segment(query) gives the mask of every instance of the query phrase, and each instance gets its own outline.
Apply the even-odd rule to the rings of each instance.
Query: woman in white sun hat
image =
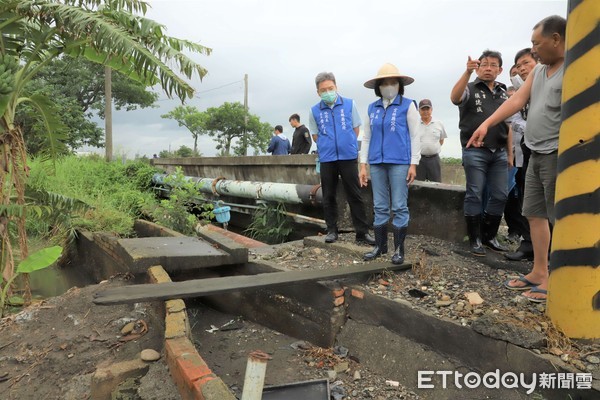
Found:
[[[409,219],[409,212],[407,204],[408,187],[416,178],[416,167],[420,159],[420,140],[417,135],[420,118],[414,100],[404,97],[404,87],[414,82],[413,78],[401,74],[396,66],[387,63],[380,68],[376,77],[365,82],[364,86],[373,90],[379,99],[368,106],[368,124],[364,124],[364,131],[360,154],[360,168],[359,177],[361,186],[366,186],[368,181],[366,163],[370,165],[371,182],[375,215],[374,228],[376,244],[370,252],[364,254],[364,259],[368,261],[388,252],[388,225],[390,217],[390,208],[393,215],[392,224],[395,250],[392,259],[392,264],[402,264],[404,260],[404,245]]]

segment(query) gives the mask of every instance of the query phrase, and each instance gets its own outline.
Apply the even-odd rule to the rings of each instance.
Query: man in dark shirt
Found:
[[[295,130],[293,134],[292,146],[290,154],[308,154],[310,150],[312,144],[312,140],[308,128],[304,125],[300,123],[300,116],[297,114],[292,114],[289,119],[290,124]]]
[[[512,135],[506,123],[499,123],[477,147],[467,147],[467,142],[477,127],[488,117],[493,114],[507,98],[505,85],[494,81],[502,71],[502,59],[500,53],[486,49],[476,61],[469,57],[465,71],[453,88],[451,94],[451,101],[459,107],[460,115],[459,126],[461,133],[462,157],[466,180],[466,190],[464,204],[464,211],[470,243],[470,252],[481,257],[485,255],[484,245],[496,251],[507,251],[504,247],[497,242],[496,236],[508,195],[507,174],[508,165],[512,165]],[[478,75],[474,82],[469,82],[473,71]],[[483,194],[486,187],[488,194]]]

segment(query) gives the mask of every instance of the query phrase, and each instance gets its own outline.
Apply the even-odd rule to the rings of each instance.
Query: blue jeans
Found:
[[[499,149],[494,152],[485,148],[463,148],[462,151],[463,166],[465,171],[466,183],[466,190],[464,202],[464,215],[469,216],[474,216],[482,213],[484,189],[487,187],[488,194],[486,195],[487,203],[484,210],[488,215],[500,216],[503,214],[505,205],[508,195],[508,190],[507,155],[505,149]]]
[[[375,213],[374,224],[376,226],[386,225],[389,221],[390,217],[390,198],[391,200],[391,210],[393,214],[393,225],[400,228],[408,225],[409,219],[409,212],[407,204],[408,192],[408,186],[406,181],[409,165],[389,164],[371,164],[370,169],[374,208]]]

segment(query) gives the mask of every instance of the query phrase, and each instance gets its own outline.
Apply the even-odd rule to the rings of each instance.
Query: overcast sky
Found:
[[[364,120],[368,104],[375,100],[373,91],[363,87],[364,82],[374,77],[382,64],[389,62],[396,65],[402,73],[413,77],[416,82],[406,87],[405,96],[417,100],[428,98],[433,102],[433,117],[442,121],[449,136],[442,150],[442,157],[460,157],[458,110],[449,100],[450,90],[464,70],[468,56],[477,57],[487,48],[502,52],[505,68],[498,80],[509,85],[508,72],[517,51],[531,45],[530,38],[533,26],[544,17],[555,14],[566,16],[568,0],[441,0],[387,1],[337,0],[332,1],[300,0],[294,2],[281,0],[220,0],[216,1],[150,0],[151,8],[146,16],[165,25],[170,36],[191,40],[213,49],[211,56],[194,56],[195,60],[210,71],[203,81],[192,81],[198,96],[187,103],[201,110],[227,102],[244,101],[244,74],[249,74],[249,110],[271,125],[283,124],[285,135],[290,139],[293,131],[288,122],[290,114],[300,113],[302,123],[307,123],[309,108],[318,101],[314,80],[317,73],[328,70],[336,75],[339,94],[354,99]],[[158,108],[128,112],[115,112],[113,118],[114,152],[132,157],[137,154],[150,156],[164,149],[176,150],[182,145],[193,147],[192,134],[172,120],[165,120],[159,116],[181,104],[175,100],[160,100]],[[198,149],[205,156],[216,155],[215,144],[210,138],[201,138]]]

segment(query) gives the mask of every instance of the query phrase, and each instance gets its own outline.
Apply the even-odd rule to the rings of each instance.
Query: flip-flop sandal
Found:
[[[542,298],[533,298],[528,296],[522,295],[524,297],[531,302],[538,303],[545,303],[547,299],[547,290],[538,288],[539,287],[535,286],[530,289],[531,294],[532,293],[537,293],[546,295],[546,297]]]
[[[539,284],[534,283],[528,280],[528,279],[521,275],[517,278],[509,279],[504,282],[504,285],[507,289],[514,290],[518,291],[529,290],[532,288],[537,287]],[[510,283],[513,279],[515,279],[525,284],[524,286],[511,286]]]

